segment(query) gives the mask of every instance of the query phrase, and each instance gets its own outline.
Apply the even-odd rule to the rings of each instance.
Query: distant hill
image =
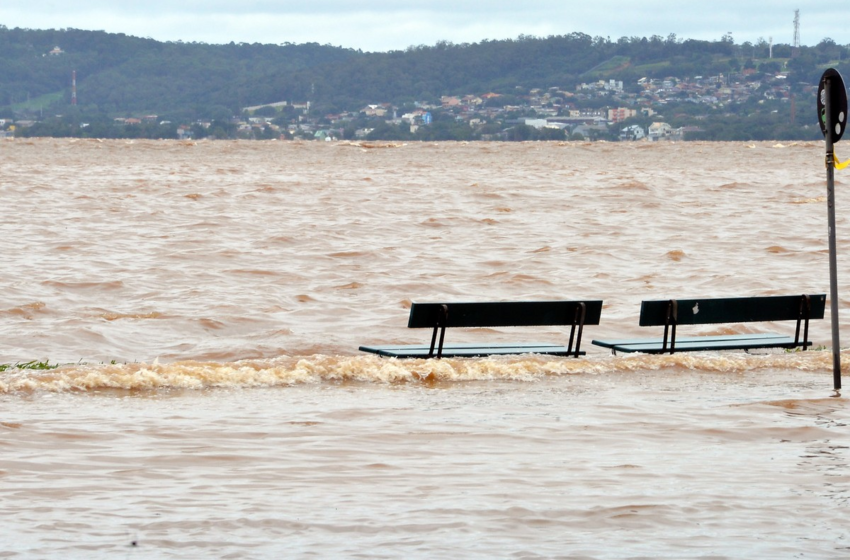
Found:
[[[613,41],[580,33],[540,38],[530,37],[465,44],[441,43],[385,53],[370,53],[315,43],[273,45],[234,43],[223,45],[158,41],[99,31],[10,29],[0,25],[0,115],[37,110],[60,110],[70,103],[72,70],[76,71],[78,100],[81,110],[124,116],[152,113],[180,118],[219,118],[239,112],[241,107],[283,101],[310,102],[318,111],[333,112],[356,109],[368,103],[434,101],[443,95],[513,93],[523,89],[557,87],[571,90],[580,82],[601,79],[618,79],[633,87],[640,77],[690,76],[737,72],[748,66],[754,68],[765,63],[787,65],[795,81],[816,82],[825,63],[850,60],[849,49],[826,40],[814,47],[804,47],[793,57],[790,45],[773,45],[774,60],[768,61],[768,44],[734,44],[730,38],[712,42],[658,37],[630,37]],[[839,63],[838,68],[850,75],[850,63]]]
[[[24,105],[29,101],[40,98],[68,106],[70,99],[72,70],[77,72],[77,98],[82,106],[94,106],[108,113],[167,113],[196,112],[204,115],[224,111],[231,115],[239,106],[270,101],[262,96],[275,95],[264,85],[310,67],[333,65],[360,55],[354,50],[315,44],[291,45],[230,44],[218,45],[158,41],[99,31],[10,29],[0,26],[0,108]]]

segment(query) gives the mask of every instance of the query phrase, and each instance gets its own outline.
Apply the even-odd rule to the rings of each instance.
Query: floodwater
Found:
[[[0,193],[7,209],[0,224],[0,364],[45,359],[62,367],[47,371],[8,369],[0,375],[0,558],[845,558],[850,556],[850,406],[833,392],[830,315],[810,325],[815,350],[613,356],[590,340],[661,334],[636,325],[641,299],[828,293],[827,207],[822,143],[358,143],[15,140],[0,141]],[[482,301],[529,299],[603,299],[602,323],[585,329],[583,358],[522,357],[397,361],[357,352],[361,344],[427,342],[430,332],[405,328],[410,301]],[[564,342],[567,327],[449,330],[448,341]],[[850,292],[847,178],[836,172],[840,308],[845,314]],[[680,328],[680,334],[776,331],[793,333],[793,322]],[[842,319],[841,339],[850,347],[850,321]]]

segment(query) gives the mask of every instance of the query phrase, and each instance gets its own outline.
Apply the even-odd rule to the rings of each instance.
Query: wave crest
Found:
[[[435,384],[480,381],[503,381],[532,382],[551,375],[624,375],[646,371],[669,370],[673,373],[684,370],[720,374],[739,374],[764,370],[793,370],[825,373],[831,371],[831,352],[784,352],[756,355],[741,353],[714,354],[686,353],[671,355],[638,355],[583,358],[579,359],[529,355],[470,359],[423,360],[419,359],[388,359],[375,356],[285,356],[270,360],[250,360],[227,363],[184,361],[167,364],[113,364],[64,366],[53,370],[10,370],[0,373],[0,393],[59,392],[88,392],[101,390],[154,391],[174,389],[191,390],[288,386],[304,384],[341,383],[353,382],[386,384],[409,383]]]

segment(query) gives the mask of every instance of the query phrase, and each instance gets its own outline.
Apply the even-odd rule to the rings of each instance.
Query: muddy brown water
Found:
[[[641,299],[827,293],[829,284],[823,144],[814,143],[441,143],[437,144],[18,140],[0,141],[0,191],[7,210],[0,224],[0,364],[46,359],[64,365],[51,371],[0,371],[0,558],[835,558],[850,556],[850,479],[847,399],[832,397],[829,317],[810,326],[816,351],[612,356],[589,340],[658,334],[636,324]],[[425,342],[430,333],[405,329],[409,302],[562,299],[604,299],[601,325],[585,328],[585,358],[510,357],[436,361],[388,360],[357,352],[360,344]],[[450,340],[564,341],[568,328],[450,330]],[[850,285],[847,180],[837,172],[840,308],[846,309]],[[793,331],[793,324],[691,327],[689,333]]]

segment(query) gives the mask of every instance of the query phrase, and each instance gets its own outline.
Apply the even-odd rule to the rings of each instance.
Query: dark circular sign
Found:
[[[832,142],[839,142],[847,126],[847,92],[842,78],[837,70],[830,68],[823,73],[819,85],[817,99],[818,119],[822,133],[826,136],[828,123],[832,130],[829,131]],[[826,115],[827,95],[829,96],[829,103],[830,115]]]

